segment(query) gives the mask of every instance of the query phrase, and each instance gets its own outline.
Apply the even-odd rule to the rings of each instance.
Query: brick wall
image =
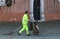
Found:
[[[11,20],[12,19],[16,18],[16,21],[21,21],[23,13],[27,10],[29,11],[29,0],[15,0],[15,4],[13,3],[11,7],[8,7],[4,6],[6,7],[1,7],[0,12],[0,22],[6,22]]]
[[[55,20],[60,20],[60,10],[59,12],[60,8],[60,3],[56,1],[59,1],[57,0],[53,1],[55,0],[44,0],[45,4],[44,7],[45,5],[44,9],[45,8],[44,10],[45,14],[45,19],[46,21]]]
[[[16,18],[16,21],[21,21],[23,14],[27,10],[30,12],[30,4],[29,3],[30,3],[30,0],[15,0],[15,4],[12,4],[12,6],[11,7],[6,7],[6,6],[5,7],[1,7],[1,9],[0,9],[0,22],[4,22],[5,21],[6,22],[6,21],[10,21],[12,19]],[[60,10],[60,3],[59,3],[56,1],[54,2],[54,0],[44,0],[44,15],[45,15],[45,19],[46,21],[50,21],[50,20],[60,20],[60,11],[59,11]],[[54,4],[55,3],[55,4]]]

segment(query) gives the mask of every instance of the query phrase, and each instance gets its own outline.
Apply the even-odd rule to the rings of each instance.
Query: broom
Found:
[[[16,31],[22,27],[22,25],[21,25],[13,31],[9,33],[5,34],[0,34],[1,35],[11,35],[16,32]]]
[[[18,27],[18,28],[11,32],[6,34],[1,34],[4,35],[11,35],[16,32],[16,31],[22,27],[22,25]]]

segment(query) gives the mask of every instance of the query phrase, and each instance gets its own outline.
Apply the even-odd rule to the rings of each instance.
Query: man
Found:
[[[28,11],[25,11],[25,12],[22,19],[22,23],[23,27],[22,28],[19,32],[18,34],[21,35],[22,31],[26,30],[26,32],[27,36],[31,35],[29,34],[28,23],[29,19],[28,18]]]

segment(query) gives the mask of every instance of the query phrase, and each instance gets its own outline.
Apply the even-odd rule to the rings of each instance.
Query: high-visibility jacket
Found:
[[[22,20],[22,24],[28,24],[28,15],[26,14],[24,14]]]

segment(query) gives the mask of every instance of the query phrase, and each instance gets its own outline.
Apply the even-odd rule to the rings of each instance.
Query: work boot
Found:
[[[21,37],[21,35],[18,31],[18,35],[20,35]]]

